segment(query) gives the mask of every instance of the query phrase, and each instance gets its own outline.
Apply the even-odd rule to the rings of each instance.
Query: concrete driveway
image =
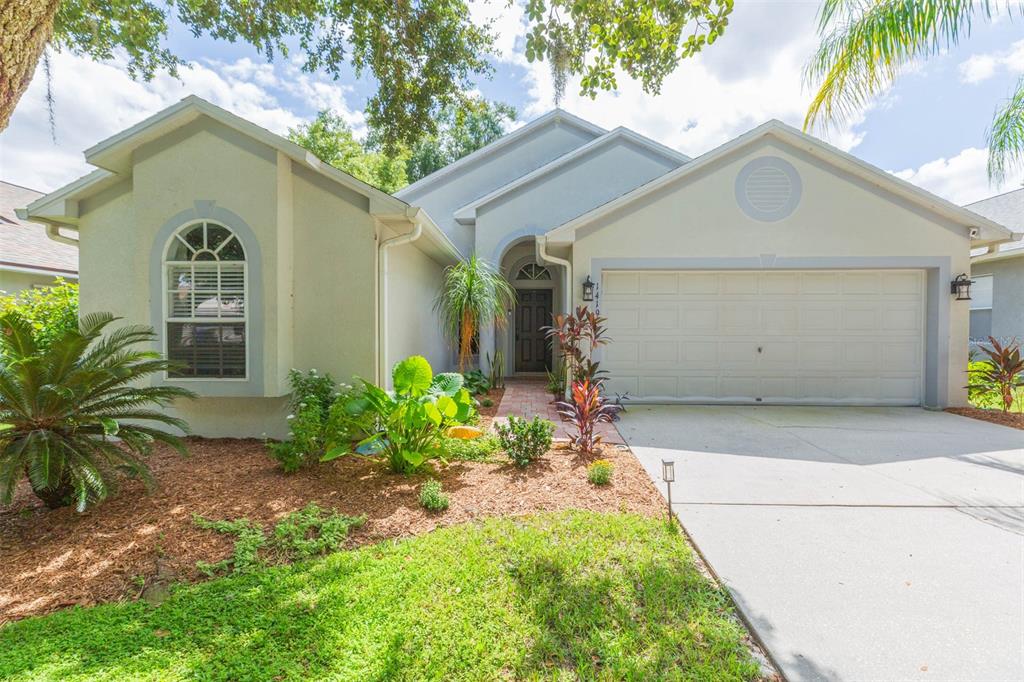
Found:
[[[674,510],[789,680],[1024,680],[1024,432],[958,416],[912,408],[633,406],[618,424],[620,432],[660,487],[661,459],[675,459]]]

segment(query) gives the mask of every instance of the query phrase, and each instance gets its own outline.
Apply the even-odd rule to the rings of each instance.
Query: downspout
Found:
[[[378,306],[379,342],[378,340],[379,356],[377,362],[377,384],[382,385],[386,384],[388,348],[388,286],[389,264],[388,252],[391,248],[414,242],[421,237],[423,230],[423,222],[418,208],[409,207],[406,211],[406,216],[414,223],[413,231],[382,241],[379,246],[381,277]]]
[[[74,246],[79,246],[79,240],[60,234],[60,225],[53,223],[47,223],[45,226],[45,231],[48,238],[54,241]]]
[[[545,236],[537,236],[535,242],[537,255],[540,260],[550,264],[562,266],[565,270],[566,274],[566,281],[563,294],[565,299],[563,313],[568,314],[572,312],[573,308],[573,292],[572,265],[570,261],[552,256],[547,253],[547,244]]]

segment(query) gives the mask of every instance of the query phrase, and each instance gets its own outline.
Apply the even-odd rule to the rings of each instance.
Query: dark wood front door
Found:
[[[542,328],[551,324],[552,316],[552,291],[548,289],[519,289],[517,293],[517,299],[515,319],[515,371],[520,372],[541,372],[551,369],[551,347]]]

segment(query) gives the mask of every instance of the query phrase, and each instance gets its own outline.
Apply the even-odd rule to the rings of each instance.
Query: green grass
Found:
[[[759,670],[740,641],[744,631],[731,617],[726,595],[699,574],[682,536],[661,522],[632,515],[569,512],[518,519],[497,519],[439,530],[421,537],[337,553],[308,563],[278,567],[179,588],[158,608],[137,602],[73,609],[0,627],[0,680],[273,680],[490,680],[502,678],[549,680],[742,680],[755,678]]]

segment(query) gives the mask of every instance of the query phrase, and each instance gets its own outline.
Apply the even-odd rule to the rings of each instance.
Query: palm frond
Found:
[[[819,15],[819,33],[822,37],[821,43],[805,68],[805,80],[817,89],[804,120],[804,130],[840,122],[856,114],[874,97],[884,91],[905,67],[915,60],[955,45],[969,35],[976,17],[991,18],[992,6],[989,0],[880,0],[869,2],[858,0],[825,0]]]
[[[989,179],[997,184],[1005,181],[1008,170],[1012,167],[1018,167],[1024,159],[1024,77],[1018,81],[1012,96],[997,110],[987,134],[988,148],[989,152],[987,165]]]
[[[515,303],[515,290],[492,264],[474,255],[468,259],[446,269],[442,286],[435,300],[434,309],[438,312],[444,333],[451,342],[459,346],[459,360],[460,368],[464,367],[469,351],[469,340],[486,325],[495,324],[502,327],[505,323],[508,309]]]

